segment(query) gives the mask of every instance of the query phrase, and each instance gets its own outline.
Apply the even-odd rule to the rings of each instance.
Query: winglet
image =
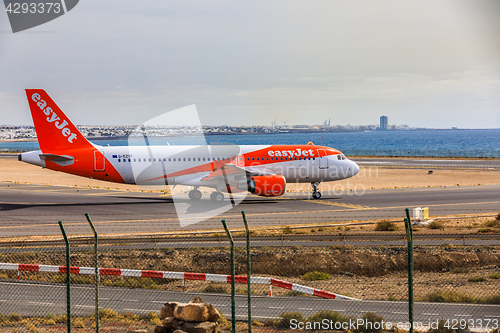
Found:
[[[94,147],[81,133],[57,105],[43,89],[26,89],[27,97],[39,143],[40,148],[43,152],[55,150],[63,150],[81,148],[89,148]]]

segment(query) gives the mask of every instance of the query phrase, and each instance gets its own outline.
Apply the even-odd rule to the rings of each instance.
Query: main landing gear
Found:
[[[217,192],[213,192],[210,196],[211,201],[216,202],[220,202],[224,201],[224,197],[223,193],[216,191]]]
[[[188,195],[190,199],[194,201],[198,201],[201,200],[202,196],[201,190],[200,192],[196,187],[195,189],[191,190]]]
[[[313,182],[312,184],[311,182],[312,188],[312,198],[315,199],[320,199],[321,197],[321,192],[318,191],[319,182]]]
[[[202,192],[197,189],[199,188],[195,188],[188,193],[189,199],[191,199],[193,201],[200,201],[202,197]],[[216,202],[222,202],[224,201],[224,197],[223,193],[216,191],[217,192],[213,192],[210,196],[211,201]]]

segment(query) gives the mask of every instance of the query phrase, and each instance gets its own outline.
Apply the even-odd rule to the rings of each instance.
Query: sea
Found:
[[[243,134],[211,135],[201,136],[193,135],[181,137],[158,137],[148,136],[147,141],[141,140],[130,140],[130,144],[171,145],[183,145],[200,144],[206,142],[210,144],[263,145],[276,144],[305,144],[312,142],[317,145],[324,145],[338,149],[348,156],[391,156],[414,157],[500,157],[500,129],[486,129],[484,130],[432,130],[398,131],[348,132],[322,133],[288,133],[266,134]],[[34,141],[2,141],[0,145],[0,152],[20,152],[40,149],[38,143]],[[125,138],[119,139],[108,139],[90,140],[99,145],[110,146],[129,145],[129,140]]]

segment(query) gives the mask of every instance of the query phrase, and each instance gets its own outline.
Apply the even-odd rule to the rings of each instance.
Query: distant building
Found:
[[[388,130],[388,117],[386,116],[381,116],[380,119],[380,130]]]

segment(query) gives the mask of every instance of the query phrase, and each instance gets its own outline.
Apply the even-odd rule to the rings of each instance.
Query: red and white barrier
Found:
[[[158,271],[103,268],[99,268],[99,275],[106,276],[148,277],[155,278],[176,279],[183,280],[183,290],[184,288],[184,280],[198,280],[231,283],[231,275],[180,272]],[[357,300],[353,298],[297,284],[267,277],[255,277],[251,276],[249,281],[254,284],[265,284],[282,288],[296,291],[323,298],[334,299]],[[66,266],[38,265],[28,264],[0,263],[0,270],[26,271],[37,272],[62,273],[66,273]],[[95,268],[89,267],[70,267],[70,273],[75,274],[80,274],[91,275],[95,274]],[[247,276],[235,276],[235,283],[247,283]],[[270,296],[272,296],[271,289],[270,290]]]

